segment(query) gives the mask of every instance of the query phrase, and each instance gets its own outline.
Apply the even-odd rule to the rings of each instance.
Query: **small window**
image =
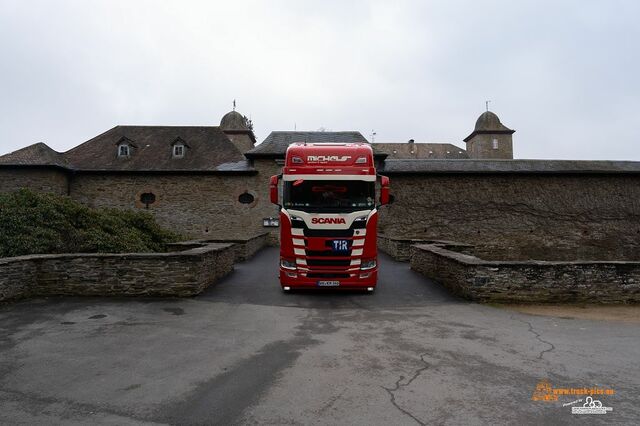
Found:
[[[156,199],[156,198],[155,194],[148,192],[150,193],[142,193],[140,196],[140,202],[145,205],[145,208],[149,209],[149,205],[155,203]]]
[[[184,145],[180,144],[176,144],[173,148],[173,156],[176,157],[183,157],[184,155]]]
[[[119,145],[118,150],[118,156],[121,157],[128,157],[130,154],[130,149],[129,145],[125,144],[121,144],[123,145]]]
[[[497,139],[493,139],[492,142],[492,147],[494,150],[498,149],[499,145],[498,146],[498,141]]]
[[[243,192],[238,198],[238,201],[243,204],[250,204],[254,202],[255,198],[253,195],[247,192]]]

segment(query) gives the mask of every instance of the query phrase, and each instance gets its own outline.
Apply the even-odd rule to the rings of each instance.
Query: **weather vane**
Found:
[[[236,101],[234,98],[233,103],[233,111],[235,111],[236,107]]]
[[[489,111],[489,103],[491,102],[490,100],[486,100],[485,102],[486,106],[486,111]]]

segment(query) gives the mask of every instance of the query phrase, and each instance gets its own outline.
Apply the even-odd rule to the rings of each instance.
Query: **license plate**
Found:
[[[341,253],[348,252],[349,250],[349,240],[333,240],[331,243],[332,251]]]
[[[320,287],[335,287],[340,285],[340,282],[338,281],[318,281],[317,285]]]

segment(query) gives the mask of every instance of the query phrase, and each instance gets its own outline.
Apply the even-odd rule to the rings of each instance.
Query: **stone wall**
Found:
[[[636,261],[486,261],[472,255],[457,252],[455,246],[417,245],[412,248],[411,268],[439,282],[454,293],[467,299],[483,302],[522,303],[558,303],[562,302],[615,303],[640,303],[640,262]]]
[[[266,232],[246,239],[213,239],[188,241],[169,244],[168,246],[172,248],[184,248],[195,247],[208,243],[232,244],[231,250],[234,252],[234,263],[241,262],[249,259],[255,255],[259,250],[268,245],[270,245],[269,238],[269,233]]]
[[[148,210],[163,227],[176,231],[188,239],[243,240],[265,232],[271,233],[269,242],[277,241],[279,228],[264,228],[262,219],[266,217],[278,217],[278,208],[269,201],[268,184],[269,176],[280,173],[282,167],[272,159],[255,160],[259,174],[200,174],[84,173],[79,172],[68,178],[65,172],[54,169],[30,168],[0,168],[0,191],[14,191],[22,187],[69,196],[91,207],[104,207],[124,209],[147,209],[147,205],[141,203],[141,194],[154,193],[155,201],[148,205]],[[239,202],[239,196],[245,192],[254,197],[254,201],[248,205]]]
[[[202,292],[206,287],[233,269],[234,255],[231,244],[207,244],[179,252],[161,253],[32,255],[0,259],[0,301],[38,296],[78,295],[85,296],[190,296]]]
[[[627,258],[640,251],[640,175],[611,175],[601,174],[579,175],[505,174],[423,174],[419,175],[390,175],[394,203],[380,209],[379,232],[391,238],[435,240],[451,240],[481,245],[490,249],[519,250],[525,246],[532,255],[543,255],[550,250],[564,250],[578,260],[579,250],[599,253],[599,260]]]
[[[60,195],[67,195],[68,191],[68,180],[67,173],[61,170],[53,168],[48,169],[42,168],[14,168],[0,167],[0,192],[5,192],[14,191],[23,188],[29,188],[38,191],[54,193]]]
[[[268,245],[268,241],[269,233],[266,232],[250,238],[246,240],[210,240],[210,242],[227,243],[233,243],[235,251],[235,261],[237,262],[246,261],[255,255],[259,250]]]
[[[430,240],[425,240],[405,238],[394,238],[379,234],[377,240],[378,250],[387,254],[395,260],[405,262],[410,260],[411,250],[411,246],[417,244],[434,242]]]
[[[541,259],[552,248],[555,254],[564,249],[567,259],[586,259],[609,260],[628,257],[640,252],[640,174],[615,174],[450,173],[390,174],[394,204],[380,208],[379,232],[390,238],[423,241],[460,241],[507,253],[526,249],[531,258]],[[270,232],[269,241],[276,244],[279,228],[263,228],[262,218],[278,216],[278,208],[270,203],[268,191],[268,177],[281,172],[281,166],[272,159],[255,159],[253,164],[258,173],[253,175],[171,174],[75,173],[68,184],[64,173],[51,169],[1,169],[0,190],[11,190],[23,186],[65,194],[89,206],[131,209],[145,209],[139,198],[145,192],[153,193],[157,199],[148,208],[162,226],[174,230],[191,239],[230,240],[245,239],[264,232]],[[251,204],[241,204],[237,198],[246,191],[255,198]],[[400,248],[399,258],[407,258],[406,247]],[[381,249],[385,250],[385,242],[381,240]]]
[[[127,209],[146,209],[145,205],[139,201],[142,193],[153,193],[156,201],[148,206],[148,211],[154,215],[161,226],[176,231],[189,238],[200,239],[245,239],[266,231],[262,224],[262,218],[276,215],[277,208],[270,203],[267,192],[268,178],[263,175],[256,175],[166,174],[162,175],[142,174],[79,174],[71,181],[71,197],[92,207],[109,207]],[[254,202],[250,204],[242,204],[237,198],[246,191],[254,197]]]

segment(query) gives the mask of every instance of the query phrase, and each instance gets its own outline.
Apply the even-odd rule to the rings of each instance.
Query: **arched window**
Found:
[[[128,157],[130,154],[130,148],[128,144],[120,144],[118,147],[118,157]]]

